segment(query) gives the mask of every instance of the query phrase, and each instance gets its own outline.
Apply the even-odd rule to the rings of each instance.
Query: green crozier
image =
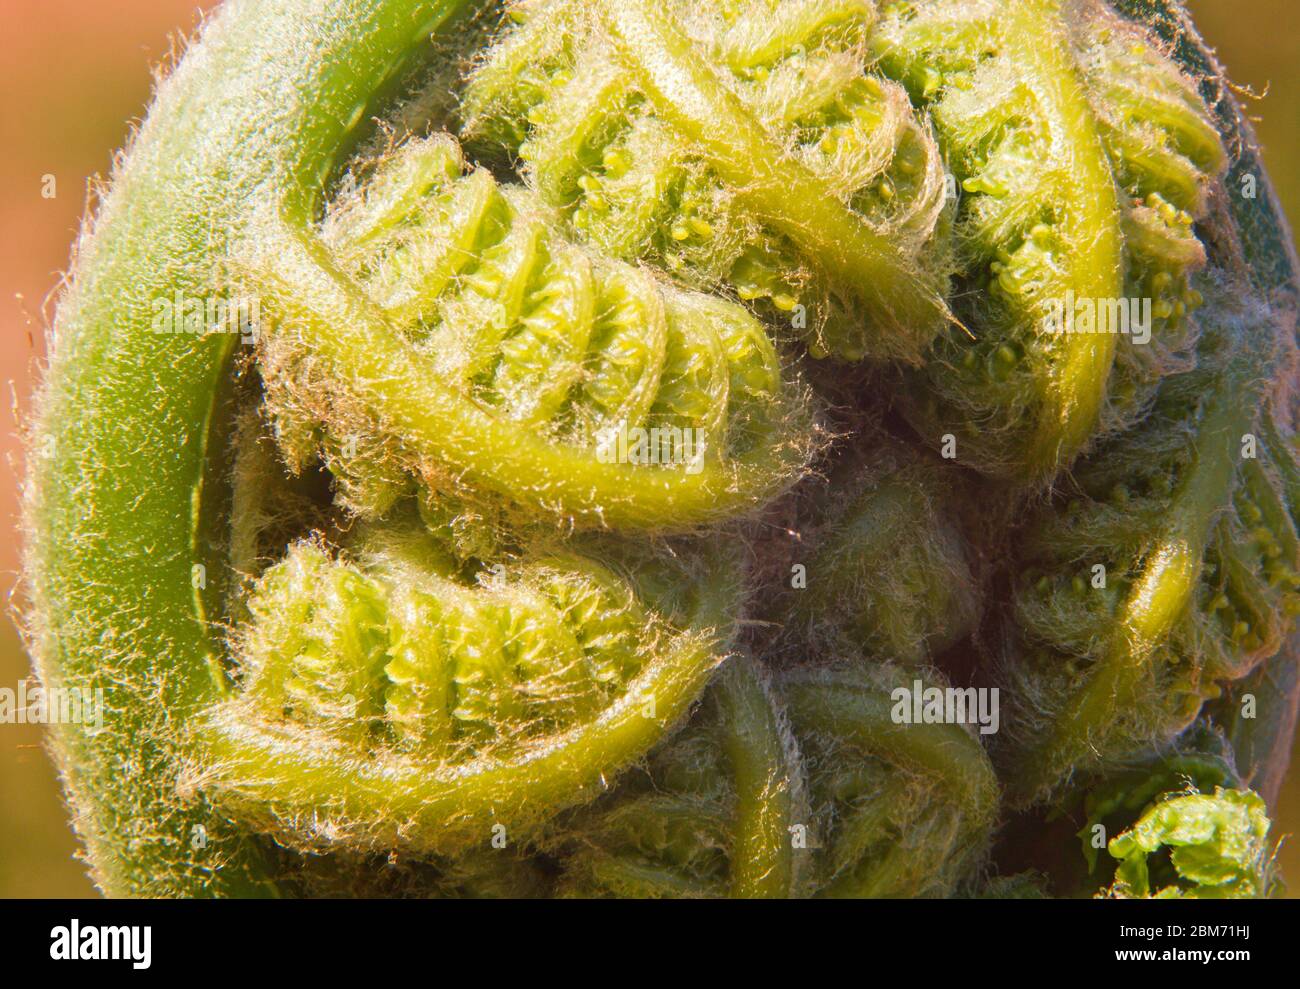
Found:
[[[1163,0],[598,0],[227,0],[167,79],[78,244],[32,426],[25,509],[28,630],[42,684],[102,696],[102,720],[52,726],[51,741],[94,880],[110,896],[995,896],[1094,891],[1110,877],[1078,854],[1074,812],[1114,830],[1115,896],[1268,895],[1273,889],[1264,801],[1274,799],[1294,727],[1300,599],[1300,475],[1294,441],[1296,257],[1239,106],[1184,12]],[[921,680],[957,703],[995,686],[1003,703],[986,736],[955,715],[912,717],[897,705]],[[1070,858],[1056,870],[991,840],[1002,826]],[[160,305],[242,317],[166,333]]]
[[[1030,524],[1021,551],[1012,630],[1007,639],[1006,674],[1023,706],[1009,751],[1017,799],[1038,799],[1074,772],[1095,770],[1149,748],[1164,749],[1194,721],[1205,701],[1279,652],[1300,609],[1300,545],[1295,526],[1294,452],[1278,439],[1262,369],[1270,366],[1276,343],[1259,313],[1234,313],[1229,300],[1218,300],[1216,320],[1201,340],[1199,369],[1167,378],[1147,419],[1082,460],[1075,473],[1078,494],[1061,498]]]
[[[1186,279],[1205,259],[1190,223],[1205,214],[1205,192],[1227,160],[1206,108],[1190,82],[1136,29],[1094,5],[1066,8],[1056,0],[980,3],[940,2],[889,4],[871,43],[885,71],[904,79],[915,98],[932,107],[938,136],[960,193],[957,221],[964,305],[956,310],[965,325],[948,330],[924,370],[909,377],[906,408],[922,435],[935,446],[951,434],[963,463],[1022,484],[1044,485],[1085,448],[1096,432],[1132,415],[1195,338],[1179,328],[1199,298]]]
[[[484,168],[468,172],[456,142],[443,135],[412,141],[385,159],[355,194],[331,206],[319,237],[282,227],[267,247],[250,247],[242,262],[261,297],[267,325],[259,355],[270,417],[290,467],[300,472],[319,456],[341,480],[343,502],[360,515],[382,515],[418,480],[426,487],[528,519],[549,515],[569,526],[682,530],[760,506],[796,480],[817,439],[803,387],[784,372],[772,341],[755,318],[721,299],[676,289],[635,268],[572,246],[549,229],[545,211],[524,189],[499,185]]]

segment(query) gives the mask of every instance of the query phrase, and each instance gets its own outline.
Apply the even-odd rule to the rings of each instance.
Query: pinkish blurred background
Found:
[[[49,316],[46,299],[57,285],[86,203],[88,181],[109,171],[112,157],[148,104],[154,67],[199,24],[200,11],[217,5],[185,0],[5,0],[0,6],[0,259],[0,379],[10,384],[11,401],[5,403],[0,489],[0,579],[7,594],[16,583],[19,554],[17,524],[22,424],[44,349],[44,335]],[[1300,100],[1300,24],[1294,0],[1191,0],[1190,6],[1207,39],[1217,47],[1234,80],[1264,96],[1251,104],[1267,163],[1289,216],[1300,219],[1300,134],[1295,127]],[[0,725],[0,897],[95,895],[79,861],[59,789],[35,726]],[[0,686],[15,687],[29,672],[14,624],[0,618]],[[1300,772],[1291,773],[1281,801],[1279,831],[1300,832]],[[1283,849],[1283,871],[1300,891],[1300,845],[1290,841]],[[41,195],[49,175],[55,176],[55,197]]]

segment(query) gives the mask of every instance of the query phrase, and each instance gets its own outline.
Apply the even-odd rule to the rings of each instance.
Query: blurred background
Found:
[[[88,181],[109,171],[113,154],[146,110],[155,68],[198,26],[203,11],[217,5],[190,0],[4,0],[0,5],[0,244],[0,379],[10,387],[0,439],[4,455],[0,470],[0,588],[8,599],[16,585],[19,560],[18,487],[22,472],[21,435],[51,313],[50,304],[86,204]],[[1270,172],[1293,223],[1300,219],[1300,131],[1296,126],[1300,92],[1300,25],[1295,0],[1188,0],[1202,33],[1217,49],[1233,80],[1261,97],[1248,101]],[[58,786],[36,726],[4,725],[0,733],[0,897],[95,896],[79,859]],[[0,687],[13,688],[30,673],[17,630],[7,614],[0,618]],[[1300,771],[1291,772],[1278,811],[1278,833],[1300,834]],[[1300,894],[1300,840],[1284,844],[1281,862],[1293,895]],[[46,199],[48,176],[54,176],[54,196]]]

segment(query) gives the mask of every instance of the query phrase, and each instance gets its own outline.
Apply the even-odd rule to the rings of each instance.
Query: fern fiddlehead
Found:
[[[821,842],[816,881],[818,895],[834,897],[952,896],[985,854],[998,802],[998,785],[982,746],[962,725],[950,723],[910,723],[898,717],[893,692],[900,687],[911,688],[912,674],[885,663],[869,672],[804,669],[782,676],[780,685],[798,741],[805,751],[816,832]]]
[[[383,523],[358,538],[354,563],[333,559],[320,546],[301,542],[260,578],[250,598],[251,621],[237,646],[242,686],[235,698],[213,711],[208,761],[217,802],[289,846],[319,842],[362,850],[400,848],[447,854],[488,839],[494,825],[519,834],[564,805],[577,803],[645,752],[690,707],[723,654],[737,586],[720,560],[700,562],[654,582],[691,582],[696,613],[672,616],[643,601],[634,583],[592,557],[539,550],[515,564],[501,564],[472,586],[456,579],[454,560],[415,523]],[[303,819],[316,821],[304,834]]]
[[[1118,898],[1217,898],[1267,896],[1272,882],[1266,839],[1270,828],[1263,800],[1254,792],[1217,789],[1213,795],[1195,794],[1174,797],[1153,807],[1129,830],[1113,839],[1107,850],[1118,861],[1117,880],[1108,894]],[[1165,848],[1171,849],[1169,858],[1173,873],[1167,885],[1155,889],[1148,857]]]
[[[802,891],[800,850],[791,832],[805,822],[799,754],[766,680],[752,660],[742,656],[732,659],[714,683],[704,710],[685,730],[652,756],[644,770],[629,775],[616,791],[564,824],[555,850],[563,863],[562,893],[569,896],[710,897],[770,898],[795,896]]]
[[[1290,367],[1267,343],[1284,318],[1290,256],[1264,244],[1278,223],[1221,200],[1225,144],[1238,172],[1250,156],[1221,101],[1214,119],[1164,49],[1096,3],[811,3],[788,0],[516,5],[514,28],[455,19],[466,3],[331,0],[312,11],[235,0],[168,83],[85,243],[60,313],[28,508],[37,652],[46,682],[108,689],[105,739],[62,726],[56,741],[99,880],[109,892],[497,895],[576,895],[926,895],[1040,889],[1030,874],[979,883],[1000,790],[978,738],[956,723],[905,723],[890,693],[950,661],[988,608],[977,637],[1002,651],[1010,738],[996,753],[1014,804],[1027,804],[1076,780],[1116,781],[1137,758],[1178,748],[1196,715],[1226,719],[1236,693],[1257,680],[1290,627],[1296,561],[1289,411],[1265,384]],[[1248,875],[1260,821],[1240,796],[1157,802],[1114,847],[1127,895],[1204,886],[1239,895],[1267,891]],[[788,319],[813,355],[923,365],[896,372],[803,363],[830,396],[870,381],[905,381],[905,389],[847,402],[887,424],[858,437],[868,468],[804,481],[795,500],[771,506],[823,451],[799,372],[768,334]],[[230,336],[152,334],[150,299],[246,288],[263,302],[257,362],[234,360]],[[1065,295],[1151,298],[1153,343],[1045,331],[1049,302]],[[972,539],[962,507],[1006,498],[1007,487],[910,450],[896,408],[931,442],[940,424],[957,434],[960,464],[1029,484],[1055,480],[1024,527],[1009,502]],[[719,543],[761,557],[776,541],[757,535],[785,516],[809,535],[810,587],[778,602]],[[702,456],[671,462],[601,445],[611,429],[703,433]],[[483,57],[448,89],[458,120],[402,97],[447,77],[472,44]],[[1244,277],[1233,233],[1268,260],[1242,313],[1227,300]],[[1165,844],[1211,869],[1142,877],[1140,859]],[[1107,594],[1067,600],[1080,568],[1097,560],[1110,575]],[[1235,749],[1277,742],[1225,723]],[[1256,437],[1258,459],[1230,450],[1236,433]],[[963,188],[944,204],[943,157]],[[760,629],[785,625],[768,653]],[[481,847],[499,824],[510,845]]]
[[[1296,463],[1272,424],[1273,409],[1257,372],[1273,358],[1269,323],[1207,329],[1199,369],[1167,378],[1150,416],[1131,433],[1121,434],[1080,465],[1076,475],[1080,490],[1043,514],[1026,539],[1014,612],[1015,633],[1008,668],[1027,709],[1019,724],[1018,794],[1036,798],[1073,772],[1086,772],[1128,753],[1168,744],[1195,719],[1205,699],[1217,696],[1223,682],[1239,679],[1279,649],[1297,610]]]
[[[702,288],[724,285],[775,315],[803,309],[814,355],[894,357],[915,362],[941,323],[943,304],[942,178],[933,139],[896,84],[864,74],[859,51],[875,13],[869,2],[676,4],[649,2],[584,5],[561,0],[514,7],[521,24],[491,51],[467,88],[464,131],[471,141],[501,143],[524,158],[537,189],[592,242],[619,257],[646,257]]]

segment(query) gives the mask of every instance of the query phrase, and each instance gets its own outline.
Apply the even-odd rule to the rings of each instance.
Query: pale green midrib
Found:
[[[1204,567],[1205,548],[1218,507],[1228,503],[1242,435],[1251,429],[1262,398],[1262,382],[1253,359],[1258,356],[1255,347],[1244,347],[1219,377],[1198,425],[1192,461],[1166,514],[1167,524],[1146,550],[1142,573],[1135,581],[1119,616],[1106,651],[1085,684],[1070,697],[1044,744],[1035,751],[1022,784],[1031,788],[1049,784],[1063,752],[1107,726],[1114,706],[1131,706],[1142,677],[1163,642],[1193,603],[1193,596]]]
[[[1070,186],[1066,198],[1067,210],[1062,220],[1064,242],[1076,246],[1071,286],[1077,297],[1104,300],[1121,296],[1123,263],[1118,194],[1106,153],[1065,32],[1059,0],[1018,0],[1011,15],[997,22],[1004,57],[1029,68],[1026,74],[1046,88],[1050,110],[1061,130],[1059,138],[1072,146],[1060,153],[1068,163]],[[1064,342],[1065,359],[1042,390],[1043,410],[1029,445],[1029,461],[1035,470],[1046,476],[1074,458],[1095,429],[1105,395],[1117,342],[1114,334],[1073,334]]]

